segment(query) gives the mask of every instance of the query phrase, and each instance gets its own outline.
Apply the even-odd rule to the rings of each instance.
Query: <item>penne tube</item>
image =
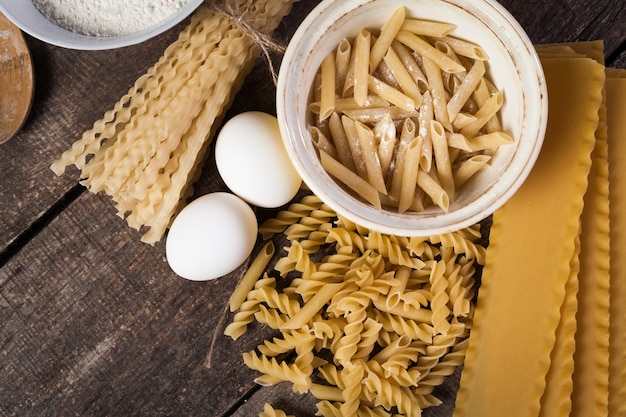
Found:
[[[337,48],[336,53],[335,61],[336,71],[336,90],[337,95],[341,96],[343,92],[342,90],[346,80],[350,63],[350,59],[352,51],[352,46],[350,42],[346,39],[342,39]]]
[[[400,138],[395,158],[395,162],[392,173],[390,193],[398,202],[400,198],[405,158],[404,156],[409,144],[416,138],[416,126],[412,119],[408,118],[404,120],[401,130]]]
[[[445,130],[439,122],[435,121],[431,121],[430,130],[435,164],[439,179],[443,188],[450,199],[453,200],[455,195],[455,190],[450,157],[448,149],[448,143]]]
[[[398,284],[392,286],[389,291],[385,303],[387,308],[391,309],[395,307],[400,303],[402,295],[406,289],[407,285],[411,272],[410,268],[406,266],[399,266],[394,277]]]
[[[359,196],[371,204],[378,209],[382,208],[378,191],[368,182],[347,168],[338,161],[334,159],[321,150],[320,155],[320,160],[323,167],[328,173],[346,186]]]
[[[361,123],[357,122],[355,124],[357,133],[363,153],[363,159],[367,173],[367,178],[370,183],[376,190],[382,194],[387,194],[387,191],[375,143],[374,142],[374,135],[371,129]]]
[[[419,115],[418,111],[407,111],[397,106],[394,105],[381,108],[359,109],[353,109],[344,111],[345,115],[356,121],[370,124],[378,122],[388,114],[394,120],[403,120],[407,118],[415,118]]]
[[[428,80],[433,102],[434,118],[442,124],[446,130],[452,131],[453,129],[447,111],[447,98],[445,89],[443,85],[442,77],[440,68],[428,58],[424,57],[423,62],[426,75]]]
[[[392,87],[371,75],[367,75],[368,82],[367,87],[373,92],[385,100],[390,102],[392,104],[397,106],[406,111],[415,111],[416,107],[415,101],[400,91]]]
[[[398,213],[404,213],[412,205],[415,198],[415,192],[417,184],[417,174],[418,172],[423,139],[418,135],[414,140],[410,142],[404,154],[404,164],[401,181],[400,196],[398,208]]]
[[[432,97],[428,91],[423,96],[423,101],[419,111],[418,122],[418,132],[417,134],[423,138],[422,146],[422,150],[420,158],[420,166],[424,171],[429,172],[432,164],[432,144],[430,132],[430,123],[434,118],[434,110]]]
[[[321,74],[320,97],[320,110],[318,118],[319,122],[326,120],[332,114],[335,109],[336,81],[336,75],[335,54],[330,53],[325,57],[321,64]]]
[[[329,283],[320,287],[319,291],[305,303],[301,309],[296,313],[286,322],[281,326],[281,330],[288,329],[299,330],[308,323],[341,288],[345,284],[341,283]]]
[[[329,120],[329,128],[334,146],[337,151],[337,155],[339,160],[344,166],[353,171],[356,172],[355,164],[352,156],[352,152],[345,133],[344,128],[339,115],[335,111],[331,116]]]
[[[402,90],[403,90],[406,95],[414,101],[416,107],[422,106],[421,105],[423,98],[421,93],[417,84],[393,48],[389,48],[383,59],[386,65]]]
[[[442,37],[447,35],[457,27],[453,24],[415,19],[407,19],[404,20],[401,30],[409,32],[418,35],[437,37]]]
[[[477,119],[472,113],[459,112],[452,123],[454,131],[458,131],[467,125],[473,122]]]
[[[336,159],[338,158],[338,153],[334,145],[319,128],[315,126],[311,126],[309,129],[309,134],[310,132],[312,142],[316,149],[324,151]]]
[[[449,197],[439,183],[438,183],[427,173],[420,169],[418,172],[417,181],[418,186],[432,199],[432,202],[441,208],[445,211],[447,211],[449,207],[450,201]]]
[[[446,132],[446,137],[449,147],[461,150],[468,152],[472,152],[472,148],[469,142],[465,136],[459,133]]]
[[[344,82],[341,88],[341,97],[348,97],[352,95],[354,91],[354,71],[356,55],[354,45],[353,43],[351,50],[350,58],[346,73]]]
[[[432,61],[442,70],[448,73],[454,73],[467,71],[464,67],[450,58],[423,39],[412,33],[405,31],[399,31],[396,37],[397,40],[424,57]]]
[[[491,92],[489,87],[484,77],[479,83],[473,94],[473,98],[476,103],[478,107],[482,107],[487,101],[491,96]],[[497,116],[493,116],[485,125],[485,129],[489,132],[501,131],[500,123]]]
[[[476,60],[457,89],[455,90],[453,95],[447,105],[448,116],[451,121],[455,120],[458,114],[466,103],[482,79],[485,73],[484,61]]]
[[[231,312],[238,310],[244,302],[249,293],[254,287],[255,284],[263,273],[265,269],[275,252],[275,247],[272,241],[269,241],[261,250],[243,276],[229,299],[229,307]]]
[[[482,107],[477,111],[475,115],[477,119],[463,128],[462,128],[460,132],[467,137],[474,137],[480,130],[491,118],[495,116],[502,106],[503,102],[503,95],[502,91],[498,91],[486,101]]]
[[[401,335],[394,340],[383,348],[370,359],[381,364],[390,360],[391,360],[398,355],[403,353],[412,343],[412,339],[406,335]]]
[[[388,21],[381,28],[379,36],[373,44],[371,48],[369,60],[369,70],[372,74],[376,69],[389,49],[398,32],[402,26],[405,19],[405,8],[402,6],[394,10]]]
[[[363,179],[367,179],[367,170],[364,163],[363,149],[362,149],[356,128],[355,121],[348,117],[344,116],[340,118],[350,150],[351,155],[354,162],[355,168],[354,172]]]
[[[370,50],[371,34],[365,30],[361,30],[356,37],[354,51],[355,56],[354,65],[353,95],[356,102],[361,105],[366,101],[368,93],[369,63]]]
[[[362,105],[360,105],[355,101],[353,97],[341,98],[335,98],[335,103],[334,110],[338,113],[342,113],[348,110],[366,109],[369,108],[386,107],[390,105],[390,103],[379,96],[373,95],[368,95],[366,102]],[[309,110],[316,115],[320,113],[321,104],[319,101],[313,102],[309,105]]]
[[[397,41],[395,41],[391,44],[393,49],[417,85],[422,93],[428,90],[428,82],[419,64],[409,48]]]
[[[487,155],[476,155],[464,161],[455,169],[454,174],[454,181],[457,188],[461,187],[466,181],[488,164],[491,159],[491,157]]]
[[[375,138],[378,144],[378,150],[377,150],[383,176],[386,176],[392,161],[393,156],[396,143],[396,128],[391,116],[388,115],[376,124],[373,130]]]
[[[457,38],[448,36],[444,37],[440,37],[437,41],[442,42],[450,46],[454,50],[456,54],[460,55],[479,61],[483,61],[488,60],[488,56],[484,49],[477,45],[473,43]]]
[[[494,149],[502,145],[510,144],[514,143],[513,138],[503,132],[494,132],[486,134],[475,136],[467,141],[468,142],[473,152],[476,152],[489,149]]]

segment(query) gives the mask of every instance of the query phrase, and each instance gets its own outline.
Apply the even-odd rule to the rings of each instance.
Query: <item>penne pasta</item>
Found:
[[[450,199],[454,199],[455,190],[450,157],[448,150],[448,143],[444,128],[438,121],[431,121],[430,130],[435,164],[439,179],[443,188]]]
[[[344,114],[354,120],[364,123],[377,123],[388,114],[394,120],[403,120],[407,118],[414,118],[418,117],[419,113],[418,111],[408,111],[397,106],[393,105],[393,106],[373,108],[369,109],[356,109],[346,110]]]
[[[432,199],[433,203],[440,207],[445,211],[447,211],[449,207],[450,200],[444,189],[427,173],[422,170],[418,170],[417,182],[418,186]]]
[[[481,135],[475,136],[468,141],[472,152],[476,152],[488,149],[493,149],[498,147],[498,146],[510,144],[514,143],[513,138],[503,132],[494,132]]]
[[[319,121],[321,122],[327,119],[332,114],[335,109],[336,81],[336,71],[335,58],[334,54],[328,54],[321,63],[320,103]]]
[[[355,164],[352,156],[352,152],[339,115],[335,111],[331,116],[329,120],[329,128],[334,146],[337,151],[337,155],[340,162],[351,171],[356,172]]]
[[[355,56],[354,61],[353,78],[353,91],[354,99],[359,105],[363,105],[367,99],[368,93],[369,62],[370,50],[371,34],[367,31],[361,29],[356,38],[354,52]]]
[[[368,88],[376,94],[393,104],[406,111],[415,111],[416,107],[415,101],[400,91],[384,83],[371,75],[368,75]]]
[[[364,163],[363,149],[362,149],[356,128],[355,121],[348,117],[342,116],[341,120],[346,139],[349,146],[351,155],[354,162],[355,168],[354,172],[362,178],[367,179],[367,170]]]
[[[408,97],[414,101],[414,106],[417,107],[421,106],[423,98],[421,93],[417,84],[394,50],[393,48],[389,48],[383,59],[388,68],[400,87]]]
[[[352,46],[348,39],[343,39],[339,44],[336,51],[335,61],[336,71],[336,90],[337,95],[341,96],[343,92],[343,87],[345,83],[347,77],[352,51]]]
[[[457,168],[454,172],[454,181],[457,188],[461,187],[466,181],[488,164],[491,159],[491,157],[487,155],[476,155],[462,162]]]
[[[325,153],[326,152],[320,151],[320,160],[322,165],[326,171],[358,195],[378,209],[382,208],[378,191],[368,182]]]
[[[418,86],[422,93],[428,90],[428,81],[421,68],[410,49],[398,41],[394,41],[392,44],[392,48],[398,56],[408,72]]]
[[[317,150],[323,150],[337,160],[338,153],[334,145],[319,128],[315,126],[311,126],[309,129],[309,134],[310,132],[312,142]]]
[[[401,28],[403,30],[418,35],[437,37],[444,37],[457,27],[453,24],[415,19],[405,19]]]
[[[426,41],[415,34],[405,31],[400,31],[397,35],[396,39],[424,57],[434,62],[442,70],[448,73],[464,72],[465,68],[431,45]]]
[[[415,192],[417,184],[417,175],[419,168],[419,164],[422,147],[422,143],[423,139],[418,135],[414,140],[409,143],[404,155],[404,164],[401,181],[400,196],[398,208],[398,212],[403,213],[412,205],[415,198]]]
[[[453,130],[447,110],[447,99],[446,92],[444,87],[440,68],[432,61],[424,56],[423,60],[425,72],[428,80],[433,102],[434,117],[448,130]]]
[[[381,169],[383,173],[383,177],[385,177],[391,164],[396,143],[396,127],[391,117],[388,115],[377,123],[374,128],[373,132],[378,145],[378,156],[380,161]]]
[[[460,133],[469,138],[475,136],[480,130],[491,118],[495,117],[497,113],[500,109],[503,103],[503,95],[501,91],[498,91],[486,101],[482,107],[477,111],[475,115],[477,119],[461,129]]]
[[[476,103],[479,107],[483,106],[491,96],[491,90],[488,86],[487,80],[484,77],[479,83],[474,92],[473,97]],[[500,131],[501,129],[500,123],[497,117],[493,116],[485,125],[486,132],[491,132]]]
[[[405,7],[398,7],[392,14],[389,19],[381,29],[379,36],[373,44],[370,52],[369,63],[369,67],[370,73],[373,73],[376,69],[389,49],[398,32],[402,26],[405,19]]]
[[[434,111],[432,98],[428,90],[423,96],[423,101],[419,111],[418,119],[419,127],[418,134],[423,138],[421,155],[420,160],[420,168],[429,173],[432,163],[432,144],[430,130],[430,124],[434,117]]]
[[[342,39],[334,50],[324,59],[314,83],[309,109],[314,126],[310,128],[311,139],[329,173],[358,197],[376,206],[401,213],[422,211],[428,208],[447,210],[457,194],[457,188],[485,166],[500,146],[513,143],[514,139],[502,130],[498,116],[505,96],[488,78],[486,60],[487,56],[479,45],[449,36],[455,26],[406,17],[404,7],[399,7],[386,23],[376,32],[363,29],[352,39]]]
[[[484,61],[477,60],[468,72],[459,86],[454,92],[454,93],[447,105],[448,116],[451,121],[454,121],[459,113],[478,85],[481,80],[482,80],[485,73]]]
[[[406,118],[402,126],[399,144],[396,153],[395,162],[392,175],[392,180],[390,193],[392,197],[399,201],[401,192],[405,155],[407,149],[409,145],[416,137],[416,126],[412,119]]]
[[[477,45],[473,43],[457,38],[448,36],[439,38],[436,40],[444,43],[448,45],[454,50],[456,54],[464,56],[473,59],[473,60],[484,61],[488,59],[488,56],[484,49]]]
[[[258,281],[275,252],[275,247],[272,241],[268,241],[263,247],[243,276],[229,299],[229,307],[231,312],[238,310],[244,302],[249,293],[254,287],[255,283]]]
[[[361,148],[363,152],[363,160],[367,174],[367,178],[370,183],[376,190],[382,194],[387,194],[386,187],[375,143],[374,142],[374,135],[371,129],[370,129],[362,123],[356,122],[355,125]]]

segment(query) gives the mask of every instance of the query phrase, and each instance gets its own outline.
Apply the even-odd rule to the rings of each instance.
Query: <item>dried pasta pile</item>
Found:
[[[81,183],[94,193],[104,192],[114,199],[118,213],[133,229],[147,229],[141,240],[151,244],[160,240],[180,206],[193,193],[192,186],[205,160],[208,148],[220,119],[251,67],[260,50],[255,40],[234,16],[245,14],[246,28],[253,27],[270,34],[289,11],[294,0],[249,0],[236,2],[218,1],[211,7],[201,6],[176,41],[167,48],[159,61],[135,82],[134,86],[57,160],[50,167],[58,175],[62,175],[66,167],[73,164],[81,171]]]
[[[230,298],[230,309],[236,313],[224,333],[237,340],[255,320],[279,331],[281,336],[265,341],[254,350],[243,354],[244,363],[261,374],[255,381],[263,386],[289,381],[297,393],[310,393],[318,399],[318,416],[389,415],[420,415],[422,409],[440,403],[432,391],[462,363],[473,316],[477,266],[484,264],[485,248],[477,243],[482,238],[479,226],[448,234],[421,238],[405,238],[372,232],[339,217],[314,195],[308,195],[260,226],[260,230],[265,240],[282,233],[290,242],[283,253],[276,255],[273,240],[266,242]]]
[[[449,35],[456,25],[409,18],[401,5],[377,32],[362,29],[353,39],[345,39],[323,60],[313,87],[314,93],[310,108],[314,122],[309,128],[323,168],[357,196],[376,207],[400,212],[419,211],[434,207],[447,211],[458,190],[478,172],[488,165],[500,146],[513,143],[514,139],[505,132],[499,120],[499,113],[504,101],[504,93],[493,84],[486,71],[488,59],[487,53],[478,45]]]
[[[473,327],[455,406],[454,417],[495,416],[539,417],[546,416],[580,416],[609,417],[626,415],[626,393],[624,364],[626,360],[626,315],[624,311],[624,258],[621,252],[625,241],[624,224],[624,196],[626,173],[623,159],[626,130],[623,115],[626,108],[626,70],[605,68],[603,41],[541,45],[536,46],[545,73],[549,99],[549,120],[542,150],[530,176],[514,196],[494,213],[486,264],[482,274]]]

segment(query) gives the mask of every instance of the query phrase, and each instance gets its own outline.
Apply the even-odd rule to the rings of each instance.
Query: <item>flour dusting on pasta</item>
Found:
[[[498,147],[513,143],[514,139],[500,126],[499,113],[504,101],[503,92],[494,86],[488,75],[488,55],[479,45],[452,36],[455,25],[406,17],[405,7],[398,7],[379,31],[361,30],[351,38],[345,38],[323,59],[313,84],[310,108],[310,133],[322,166],[327,172],[356,197],[376,207],[398,212],[420,212],[433,208],[447,212],[466,182],[472,181],[476,174],[488,166]]]

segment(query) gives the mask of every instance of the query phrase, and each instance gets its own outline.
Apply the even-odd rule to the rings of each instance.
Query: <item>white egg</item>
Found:
[[[217,278],[232,272],[246,260],[252,251],[257,237],[258,226],[255,214],[247,203],[231,193],[217,192],[199,197],[184,207],[174,220],[168,233],[166,244],[166,258],[172,270],[181,277],[195,281],[203,281]]]
[[[262,112],[252,111],[242,113],[230,119],[222,128],[216,140],[215,157],[218,170],[222,178],[231,191],[251,204],[259,207],[272,208],[282,206],[291,200],[299,190],[301,183],[301,179],[292,164],[283,144],[277,120],[274,116]]]

